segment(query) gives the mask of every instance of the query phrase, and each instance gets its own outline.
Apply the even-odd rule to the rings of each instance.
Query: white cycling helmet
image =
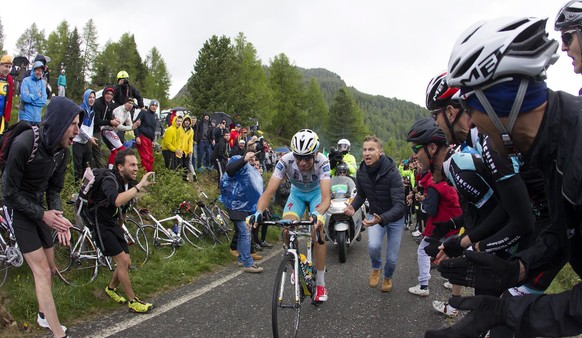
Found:
[[[319,139],[317,134],[313,131],[309,129],[302,129],[295,134],[292,138],[291,143],[291,149],[294,155],[310,155],[315,154],[319,147]]]
[[[337,144],[337,147],[339,151],[347,151],[349,152],[351,148],[351,144],[349,140],[345,139],[340,139]]]
[[[447,82],[450,87],[481,87],[498,79],[515,75],[519,75],[531,78],[544,79],[546,69],[557,60],[559,56],[556,52],[559,46],[558,41],[548,38],[545,28],[547,18],[511,17],[505,17],[487,21],[481,21],[473,25],[464,32],[455,43],[449,61]]]

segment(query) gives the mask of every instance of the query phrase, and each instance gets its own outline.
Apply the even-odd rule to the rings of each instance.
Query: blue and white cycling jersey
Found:
[[[302,192],[309,192],[319,188],[320,186],[320,180],[331,180],[329,160],[321,153],[317,154],[314,160],[314,164],[311,170],[304,172],[300,171],[295,159],[293,153],[288,153],[281,158],[277,163],[273,172],[273,176],[279,179],[283,179],[285,174],[289,178],[291,185],[291,190],[298,190]]]

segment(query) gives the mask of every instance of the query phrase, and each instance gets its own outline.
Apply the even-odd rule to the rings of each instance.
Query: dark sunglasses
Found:
[[[572,42],[574,37],[574,33],[575,33],[579,30],[577,29],[573,29],[565,32],[561,35],[561,39],[564,45],[568,47],[569,47]]]
[[[294,155],[295,160],[298,162],[303,161],[307,162],[313,159],[314,159],[314,155]]]
[[[411,145],[411,148],[415,155],[416,154],[417,154],[424,145],[420,144],[415,144],[417,145]]]

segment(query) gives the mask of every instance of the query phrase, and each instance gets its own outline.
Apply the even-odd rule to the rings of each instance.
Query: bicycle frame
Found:
[[[181,238],[181,228],[180,228],[185,221],[178,215],[173,216],[159,220],[158,220],[150,213],[148,213],[148,217],[155,223],[156,227],[154,234],[154,239],[161,240],[168,243],[168,246],[172,244],[176,241],[175,237]],[[168,232],[168,230],[163,227],[162,223],[174,220],[178,221],[179,230],[177,234],[172,231]],[[167,238],[163,238],[159,237],[160,230]]]
[[[98,245],[95,245],[95,254],[83,254],[83,241],[87,238],[93,242],[93,244],[96,244],[94,240],[90,230],[87,226],[83,225],[83,229],[82,230],[77,227],[77,229],[81,230],[81,235],[71,250],[71,258],[80,259],[86,259],[97,260],[100,265],[107,266],[111,272],[114,270],[111,264],[109,259],[104,255]]]

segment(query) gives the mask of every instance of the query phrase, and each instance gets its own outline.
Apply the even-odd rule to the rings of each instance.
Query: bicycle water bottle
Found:
[[[175,234],[177,235],[179,231],[179,228],[177,224],[174,224],[173,229],[172,229],[174,234]]]

